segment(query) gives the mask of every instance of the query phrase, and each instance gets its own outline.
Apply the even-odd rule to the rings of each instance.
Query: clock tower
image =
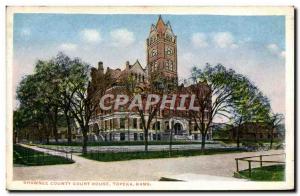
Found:
[[[147,63],[148,73],[149,79],[153,73],[157,73],[164,79],[178,83],[177,66],[177,36],[173,32],[170,22],[165,23],[160,15],[156,24],[156,25],[152,24],[151,27],[149,36],[147,39]]]

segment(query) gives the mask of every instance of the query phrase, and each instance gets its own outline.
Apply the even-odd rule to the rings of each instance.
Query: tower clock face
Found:
[[[157,49],[153,49],[151,52],[151,56],[153,57],[157,55],[158,51],[157,53]]]

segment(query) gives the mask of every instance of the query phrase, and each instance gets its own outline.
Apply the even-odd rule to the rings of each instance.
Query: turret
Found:
[[[99,61],[98,64],[98,69],[100,72],[104,72],[103,62],[101,61]]]

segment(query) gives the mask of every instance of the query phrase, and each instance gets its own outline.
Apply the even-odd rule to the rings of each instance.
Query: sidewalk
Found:
[[[218,177],[226,177],[236,181],[236,179],[232,177],[236,168],[235,163],[235,158],[249,156],[264,154],[271,154],[282,153],[284,150],[270,150],[272,151],[260,152],[250,152],[225,154],[207,155],[188,157],[169,158],[161,159],[133,160],[127,161],[105,162],[100,162],[83,158],[77,155],[73,155],[73,159],[76,163],[64,165],[38,166],[28,167],[14,167],[14,180],[95,180],[99,181],[104,180],[115,180],[126,181],[130,180],[147,181],[157,181],[163,177],[183,175],[182,179],[193,180],[200,178],[207,177],[206,175]],[[30,146],[30,148],[41,151],[46,149]],[[241,164],[239,169],[247,169],[247,164],[243,165]]]

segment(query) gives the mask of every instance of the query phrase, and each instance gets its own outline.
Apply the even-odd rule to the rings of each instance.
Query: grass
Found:
[[[220,154],[229,153],[242,152],[242,150],[232,149],[206,149],[204,153],[199,150],[173,150],[170,155],[169,151],[164,151],[134,152],[124,152],[108,153],[94,152],[90,152],[86,154],[83,154],[80,156],[90,159],[98,161],[108,162],[115,161],[121,161],[139,159],[149,159],[162,158],[181,157],[196,156],[203,155],[207,155]]]
[[[244,170],[239,172],[239,175],[244,178],[250,179],[252,181],[284,181],[285,179],[285,165],[273,165],[271,166],[266,166],[257,168],[253,168],[251,171],[251,177],[249,177],[249,170]]]
[[[13,148],[13,162],[14,164],[18,164],[30,166],[49,165],[64,164],[68,164],[73,163],[75,162],[71,160],[60,156],[51,155],[46,153],[37,151],[27,148],[18,145],[14,145]]]
[[[109,141],[105,142],[88,142],[88,146],[119,146],[136,145],[145,145],[144,141],[116,141],[110,142],[112,141]],[[61,142],[57,143],[50,143],[46,145],[61,146],[82,146],[82,142],[73,142],[70,144],[69,144],[66,142]],[[198,142],[192,141],[173,141],[172,144],[175,145],[194,144],[201,144],[201,141],[196,141]],[[169,145],[169,141],[148,141],[148,145]],[[209,143],[208,141],[207,143]]]

